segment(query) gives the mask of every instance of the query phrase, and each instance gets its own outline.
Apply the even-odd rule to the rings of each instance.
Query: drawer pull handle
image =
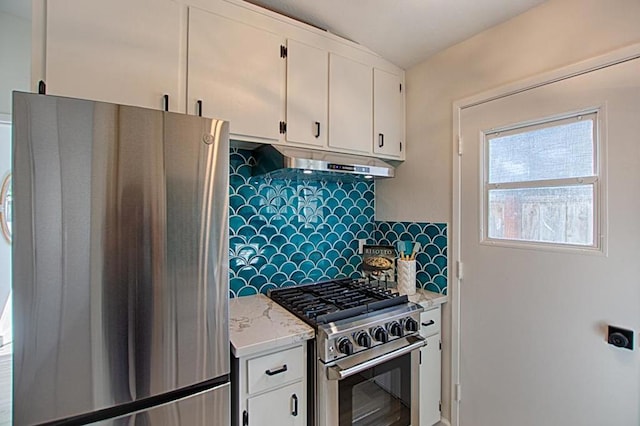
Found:
[[[434,320],[430,320],[430,321],[426,323],[424,322],[421,323],[421,325],[426,327],[435,324],[435,321]]]
[[[293,402],[293,407],[292,416],[297,416],[298,414],[298,398],[296,394],[293,394],[291,398],[292,398]]]
[[[281,368],[274,370],[266,370],[265,373],[269,376],[273,376],[287,371],[287,369],[288,369],[286,364],[284,364]]]

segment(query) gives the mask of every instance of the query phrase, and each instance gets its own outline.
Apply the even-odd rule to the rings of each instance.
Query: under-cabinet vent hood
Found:
[[[289,178],[302,177],[310,180],[316,177],[324,179],[341,179],[360,176],[366,178],[387,178],[394,177],[395,171],[393,166],[377,158],[323,151],[284,146],[263,145],[252,151],[256,162],[252,175],[257,176],[267,176],[275,178]]]

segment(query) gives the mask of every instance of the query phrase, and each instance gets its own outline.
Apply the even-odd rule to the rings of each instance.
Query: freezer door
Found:
[[[13,247],[14,346],[14,419],[17,425],[39,423],[124,404],[197,384],[229,373],[228,298],[228,124],[222,121],[132,107],[58,97],[15,93],[14,98],[14,145],[15,237]]]
[[[196,394],[186,398],[120,417],[89,424],[97,426],[228,426],[230,422],[230,385],[226,384],[203,393]]]

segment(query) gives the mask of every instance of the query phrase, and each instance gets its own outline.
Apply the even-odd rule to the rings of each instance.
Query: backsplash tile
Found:
[[[360,277],[359,266],[362,258],[357,252],[359,238],[371,238],[374,232],[374,182],[360,178],[352,182],[314,181],[301,178],[279,179],[251,176],[251,167],[254,160],[250,151],[232,149],[230,155],[230,230],[229,234],[230,282],[230,297],[244,296],[259,293],[266,293],[269,288],[313,282],[341,277]]]
[[[374,239],[380,244],[387,244],[394,245],[399,241],[421,242],[422,248],[416,257],[417,269],[417,286],[427,290],[447,294],[447,225],[440,223],[392,222],[375,221]]]
[[[353,181],[316,181],[297,176],[280,179],[250,176],[254,160],[250,151],[233,148],[230,153],[230,228],[229,232],[230,298],[266,292],[271,288],[308,283],[343,277],[360,277],[361,256],[357,252],[358,244],[357,239],[364,238],[371,244],[394,244],[398,241],[419,241],[423,247],[417,258],[417,278],[419,287],[446,294],[447,284],[447,224],[374,221],[375,183],[364,178]]]

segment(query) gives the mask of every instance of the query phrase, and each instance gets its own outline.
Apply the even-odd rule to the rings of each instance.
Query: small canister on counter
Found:
[[[400,294],[414,295],[416,292],[416,260],[407,260],[397,259],[397,288]]]

